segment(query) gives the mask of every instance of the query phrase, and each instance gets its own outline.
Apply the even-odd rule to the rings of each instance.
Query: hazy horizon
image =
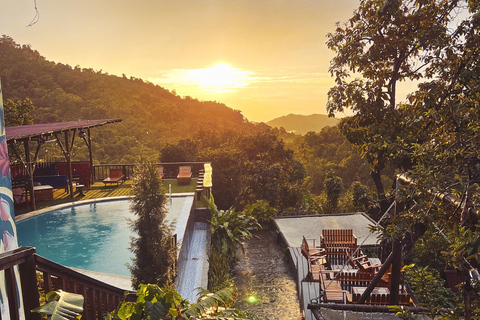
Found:
[[[334,55],[325,45],[327,32],[334,32],[336,22],[344,22],[350,18],[358,4],[358,0],[320,1],[296,0],[237,1],[199,0],[187,2],[149,1],[136,2],[111,0],[70,2],[47,0],[37,2],[39,18],[37,23],[27,27],[36,14],[34,0],[6,0],[0,13],[0,28],[2,33],[14,39],[18,44],[29,45],[48,60],[60,63],[103,71],[114,75],[140,78],[176,92],[179,96],[189,96],[202,100],[218,101],[241,112],[248,120],[266,122],[290,113],[305,115],[326,113],[327,90],[335,84],[328,71],[329,64]]]

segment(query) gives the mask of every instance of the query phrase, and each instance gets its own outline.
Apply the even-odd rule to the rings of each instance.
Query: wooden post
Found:
[[[91,177],[89,178],[92,179],[89,183],[93,184],[95,180],[95,174],[93,166],[93,153],[91,135],[90,128],[87,129],[88,137],[88,141],[87,146],[89,151],[90,169],[92,173]]]
[[[401,255],[402,251],[401,242],[396,238],[393,243],[392,256],[393,254],[392,265],[391,283],[390,292],[390,305],[398,305],[399,301],[400,276],[402,260]]]
[[[380,280],[386,272],[391,264],[392,264],[393,258],[393,253],[390,253],[390,254],[385,261],[380,269],[370,283],[363,293],[359,300],[355,303],[359,304],[363,304],[376,286]]]
[[[40,320],[41,318],[40,313],[30,312],[30,310],[37,308],[39,305],[39,295],[38,291],[33,288],[37,288],[36,265],[34,255],[35,251],[33,251],[31,255],[26,258],[26,262],[19,265],[19,269],[21,278],[21,282],[23,297],[23,301],[25,313],[25,318],[28,320]]]
[[[10,319],[17,320],[15,319],[20,319],[18,307],[20,302],[17,297],[17,293],[18,293],[17,289],[15,276],[13,266],[4,271],[6,288],[7,290],[7,298],[9,302]]]
[[[28,183],[27,187],[29,190],[30,195],[30,199],[32,211],[36,211],[36,206],[34,188],[34,183],[33,179],[34,171],[35,169],[31,160],[29,144],[29,140],[24,140],[25,157],[26,165],[26,169],[28,177]]]
[[[71,155],[70,150],[69,135],[69,131],[65,131],[65,155],[67,163],[67,171],[69,182],[68,188],[69,187],[70,198],[73,198],[73,180],[71,164]]]

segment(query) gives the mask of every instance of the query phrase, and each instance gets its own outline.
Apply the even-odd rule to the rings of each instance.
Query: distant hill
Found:
[[[28,98],[33,102],[34,108],[31,114],[36,124],[57,122],[113,118],[121,118],[123,122],[96,129],[94,133],[94,147],[96,160],[102,163],[133,162],[139,154],[154,158],[166,144],[195,136],[199,131],[219,132],[228,130],[247,131],[259,130],[267,125],[250,123],[238,110],[234,110],[221,103],[209,101],[200,101],[191,97],[181,97],[170,91],[141,79],[132,77],[110,75],[104,72],[86,68],[75,67],[49,61],[27,45],[18,45],[11,37],[3,36],[0,40],[0,74],[4,100],[22,101]]]
[[[287,132],[291,132],[303,135],[310,131],[319,132],[323,128],[327,126],[336,126],[339,120],[335,118],[330,118],[326,115],[320,114],[314,114],[306,116],[302,115],[289,114],[285,116],[279,117],[267,122],[268,126],[276,127],[278,128],[283,127]]]

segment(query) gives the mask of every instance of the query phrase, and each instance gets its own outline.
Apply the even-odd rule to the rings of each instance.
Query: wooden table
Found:
[[[39,186],[34,186],[34,190],[35,198],[36,201],[42,201],[53,200],[53,187],[49,185],[41,185]]]
[[[78,195],[81,196],[85,196],[85,194],[83,192],[83,188],[86,186],[82,184],[76,184],[76,190],[78,191]]]

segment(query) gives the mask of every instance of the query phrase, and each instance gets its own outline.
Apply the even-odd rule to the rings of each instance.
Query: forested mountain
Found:
[[[284,116],[268,121],[267,124],[273,127],[281,128],[282,127],[288,132],[292,132],[298,134],[305,134],[311,131],[316,132],[320,132],[320,130],[327,126],[336,126],[339,121],[338,119],[329,117],[326,115],[321,114],[303,115],[290,114],[285,116]]]
[[[0,72],[4,100],[23,101],[28,98],[33,102],[34,109],[31,114],[35,123],[42,123],[111,118],[121,118],[123,122],[94,130],[94,145],[96,152],[96,160],[105,163],[123,161],[134,161],[133,157],[140,154],[154,157],[165,144],[191,137],[202,130],[220,132],[227,128],[231,130],[250,131],[266,125],[255,125],[248,122],[238,110],[233,110],[220,102],[200,101],[190,97],[181,97],[161,87],[137,78],[118,77],[104,72],[49,61],[27,45],[18,45],[11,37],[3,36],[0,40]]]

